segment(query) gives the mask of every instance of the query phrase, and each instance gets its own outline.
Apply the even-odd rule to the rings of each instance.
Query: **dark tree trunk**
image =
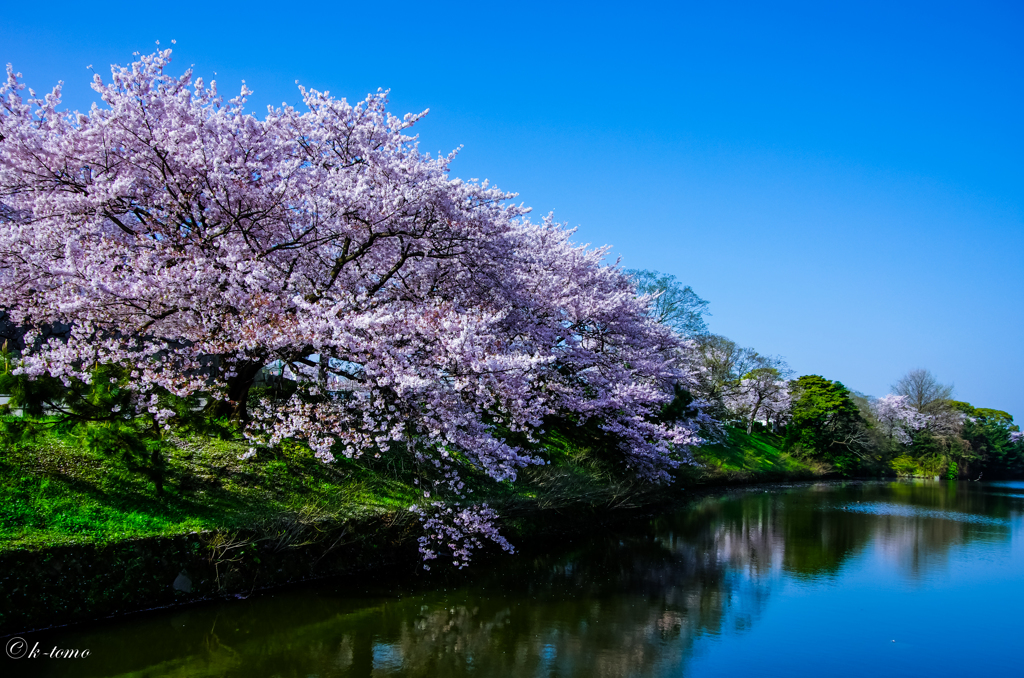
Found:
[[[226,416],[235,421],[244,422],[248,421],[248,416],[246,404],[249,392],[259,371],[265,364],[261,361],[247,361],[240,363],[236,363],[234,367],[235,375],[227,380],[227,401],[213,401],[209,406],[215,416]]]

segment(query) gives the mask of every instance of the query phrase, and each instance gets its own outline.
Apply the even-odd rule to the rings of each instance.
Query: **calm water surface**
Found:
[[[698,500],[667,515],[619,528],[616,532],[523,551],[472,573],[470,578],[387,588],[384,583],[338,582],[187,609],[138,615],[121,621],[28,635],[29,642],[91,650],[88,660],[2,660],[6,675],[315,677],[370,676],[812,676],[1024,676],[1024,483],[838,483],[752,489]]]

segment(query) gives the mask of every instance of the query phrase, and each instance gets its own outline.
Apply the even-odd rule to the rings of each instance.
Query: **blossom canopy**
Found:
[[[465,460],[499,479],[514,479],[517,468],[541,461],[530,443],[550,416],[596,422],[617,442],[627,466],[644,478],[663,478],[697,439],[691,421],[662,421],[658,415],[677,384],[689,384],[688,343],[646,314],[649,302],[618,267],[602,264],[608,249],[576,246],[568,231],[548,218],[534,224],[509,193],[447,175],[452,155],[435,158],[421,154],[408,130],[423,114],[398,118],[387,112],[384,91],[355,104],[300,87],[304,108],[269,108],[262,119],[245,111],[247,89],[228,101],[190,70],[175,78],[165,72],[172,54],[166,49],[112,70],[109,83],[94,75],[93,87],[103,100],[86,114],[60,111],[60,86],[43,97],[22,98],[23,85],[10,66],[0,96],[0,292],[11,319],[29,329],[19,369],[25,375],[88,381],[96,364],[121,366],[142,401],[159,391],[186,397],[200,394],[234,409],[253,441],[271,444],[285,437],[305,438],[322,459],[386,450],[398,442],[433,458]],[[300,382],[288,402],[263,401],[245,412],[246,398],[260,368],[282,360]],[[71,327],[68,337],[43,341],[33,332],[57,322]]]

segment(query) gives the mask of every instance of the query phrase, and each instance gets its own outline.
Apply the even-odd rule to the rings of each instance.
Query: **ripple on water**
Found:
[[[1011,480],[1009,481],[993,481],[986,484],[989,486],[1010,489],[1017,489],[1024,490],[1024,481],[1020,480]]]
[[[863,503],[852,503],[835,507],[840,510],[871,515],[908,517],[915,518],[929,518],[984,525],[993,525],[1006,526],[1010,524],[1009,520],[1000,518],[954,511],[931,509],[891,503],[875,502],[867,502]]]

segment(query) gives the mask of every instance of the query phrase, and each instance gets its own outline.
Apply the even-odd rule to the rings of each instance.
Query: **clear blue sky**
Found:
[[[0,62],[13,62],[34,88],[45,89],[63,78],[68,104],[84,110],[93,100],[86,65],[100,70],[176,39],[175,67],[215,76],[226,94],[247,80],[255,109],[298,99],[293,81],[357,100],[379,87],[390,88],[394,112],[432,110],[418,127],[424,151],[466,147],[452,168],[455,175],[490,179],[542,213],[579,227],[579,241],[612,245],[626,266],[671,272],[711,302],[710,329],[766,353],[783,355],[799,374],[819,373],[867,394],[882,395],[905,370],[924,366],[955,386],[957,398],[1024,416],[1024,5],[1019,2],[903,3],[858,1],[843,3],[491,3],[238,3],[206,3],[185,8],[149,3],[11,3],[0,18]]]

